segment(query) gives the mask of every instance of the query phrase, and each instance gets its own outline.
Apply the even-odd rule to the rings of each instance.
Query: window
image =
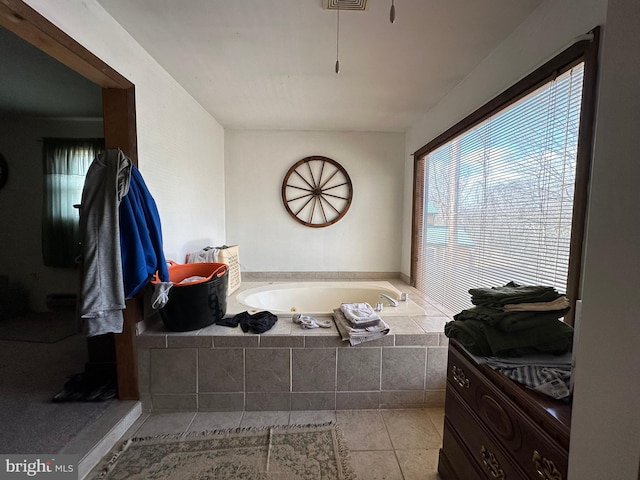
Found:
[[[512,281],[523,284],[549,285],[569,295],[573,301],[577,295],[586,187],[591,139],[585,132],[590,132],[592,78],[586,79],[584,75],[595,75],[590,53],[596,41],[584,40],[570,49],[416,153],[412,282],[417,288],[454,312],[471,306],[468,292],[470,288],[497,286]]]
[[[44,187],[42,225],[42,244],[44,265],[54,267],[75,267],[75,260],[79,253],[79,210],[74,205],[80,205],[82,191],[87,170],[98,152],[103,149],[103,139],[63,139],[45,138],[43,147]]]

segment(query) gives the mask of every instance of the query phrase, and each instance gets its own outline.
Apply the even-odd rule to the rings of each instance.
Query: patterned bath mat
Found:
[[[99,480],[176,480],[193,479],[238,480],[353,480],[355,476],[350,465],[349,453],[339,430],[332,424],[297,426],[280,426],[255,429],[237,429],[219,432],[207,432],[132,439],[124,443],[120,451],[116,452],[105,467],[92,478]]]

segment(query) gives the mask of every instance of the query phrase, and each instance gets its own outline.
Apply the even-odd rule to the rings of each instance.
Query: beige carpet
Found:
[[[70,376],[83,371],[88,360],[87,343],[86,336],[74,335],[55,343],[43,342],[0,341],[0,454],[52,454],[57,452],[70,442],[74,437],[104,414],[117,401],[52,403],[52,398],[63,386]]]
[[[272,427],[257,429],[236,429],[231,431],[194,433],[183,435],[130,439],[93,478],[109,480],[176,480],[193,479],[238,480],[353,480],[355,476],[349,462],[348,450],[337,427],[331,424],[317,425]]]
[[[74,311],[53,311],[51,312],[34,312],[28,313],[23,316],[0,321],[0,340],[43,343],[55,343],[80,332],[79,324]]]

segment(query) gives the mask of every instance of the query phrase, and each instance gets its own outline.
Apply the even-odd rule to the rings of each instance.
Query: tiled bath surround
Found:
[[[431,302],[399,279],[387,279],[425,309],[425,316],[384,318],[392,332],[381,339],[353,347],[341,341],[335,327],[306,330],[282,316],[271,330],[261,335],[243,333],[241,329],[214,325],[194,332],[168,332],[159,321],[137,337],[140,394],[144,409],[156,411],[194,410],[205,411],[336,410],[429,407],[442,407],[444,403],[447,343],[443,328],[451,313]]]

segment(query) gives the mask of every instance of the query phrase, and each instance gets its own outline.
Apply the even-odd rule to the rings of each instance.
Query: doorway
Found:
[[[100,94],[102,107],[101,118],[103,134],[106,148],[120,148],[137,165],[137,149],[135,123],[135,93],[133,84],[99,59],[22,1],[16,0],[5,0],[0,5],[0,27],[9,31],[93,84]],[[141,314],[141,306],[136,300],[127,302],[127,309],[125,313],[125,331],[121,334],[115,335],[111,334],[84,340],[88,351],[88,362],[113,361],[117,369],[118,399],[138,400],[137,381],[137,365],[134,344],[135,324]],[[31,196],[34,191],[27,188],[24,193]],[[41,175],[39,168],[30,175]],[[18,178],[14,175],[9,184]]]

